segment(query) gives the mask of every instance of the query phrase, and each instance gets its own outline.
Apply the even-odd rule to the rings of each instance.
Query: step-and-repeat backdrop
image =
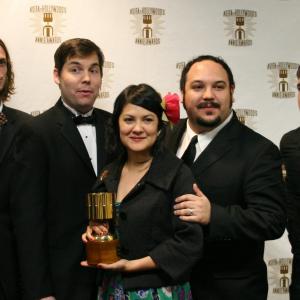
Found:
[[[154,86],[162,94],[169,92],[179,92],[179,79],[181,71],[186,61],[201,54],[210,54],[222,56],[232,68],[236,82],[236,87],[234,107],[241,121],[270,139],[278,146],[281,137],[284,133],[298,126],[300,113],[297,106],[296,78],[295,73],[300,61],[299,37],[298,30],[300,22],[300,0],[185,0],[48,0],[42,1],[0,0],[0,36],[8,46],[13,62],[15,72],[16,92],[8,105],[36,115],[51,107],[59,98],[59,91],[52,78],[53,64],[53,54],[60,43],[68,38],[82,37],[91,39],[101,47],[105,55],[104,76],[102,90],[95,106],[111,111],[115,97],[126,85],[144,82]],[[281,239],[267,243],[265,258],[269,272],[269,299],[288,299],[288,287],[290,279],[291,259],[290,246],[286,234]],[[182,116],[186,115],[182,109]]]

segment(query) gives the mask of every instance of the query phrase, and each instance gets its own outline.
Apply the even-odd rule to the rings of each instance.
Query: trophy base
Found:
[[[91,265],[96,265],[100,263],[110,264],[115,262],[119,260],[120,259],[117,254],[117,252],[118,240],[114,239],[115,240],[107,241],[101,241],[97,240],[93,241],[89,241],[86,245],[87,259],[88,264]]]

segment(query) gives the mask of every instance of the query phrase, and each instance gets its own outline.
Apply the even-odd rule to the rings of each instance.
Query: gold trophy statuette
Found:
[[[119,260],[119,258],[117,255],[117,249],[118,241],[109,231],[107,234],[101,236],[96,234],[92,235],[96,238],[92,241],[88,241],[86,245],[87,261],[89,265],[96,265],[100,263],[110,264]],[[107,192],[100,192],[98,193],[90,193],[87,195],[88,215],[91,224],[99,224],[108,223],[110,227],[112,223],[113,218],[114,200],[115,194]]]

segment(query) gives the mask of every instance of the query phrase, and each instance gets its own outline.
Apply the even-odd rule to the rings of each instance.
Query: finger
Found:
[[[109,264],[99,263],[98,265],[97,263],[97,268],[106,269],[111,269],[111,265]]]
[[[194,195],[191,194],[186,194],[182,195],[176,198],[175,201],[177,203],[178,203],[190,200],[190,197]]]
[[[87,261],[81,261],[80,265],[84,267],[95,267],[91,265],[89,265]]]
[[[93,241],[95,239],[93,235],[92,234],[92,228],[89,226],[88,225],[86,232],[86,237],[87,241]]]
[[[102,235],[102,234],[104,227],[105,226],[99,225],[97,226],[92,226],[92,231],[98,235]]]
[[[174,214],[178,216],[186,216],[188,217],[193,216],[193,210],[189,208],[184,208],[186,209],[182,209],[174,211]]]
[[[82,241],[85,243],[89,242],[88,241],[86,235],[86,233],[82,234]]]
[[[193,185],[193,189],[196,195],[199,196],[204,196],[204,195],[195,182]]]
[[[192,222],[197,222],[197,220],[195,216],[179,216],[179,219],[183,221]]]

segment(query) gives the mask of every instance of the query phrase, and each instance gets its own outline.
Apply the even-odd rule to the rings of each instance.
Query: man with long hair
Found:
[[[14,75],[11,60],[6,46],[0,38],[0,234],[1,238],[0,257],[2,258],[0,261],[0,299],[8,299],[15,300],[20,299],[20,294],[18,269],[15,240],[12,227],[11,193],[12,189],[14,166],[14,147],[16,135],[24,121],[30,116],[18,110],[7,107],[6,104],[10,97],[14,92]]]

